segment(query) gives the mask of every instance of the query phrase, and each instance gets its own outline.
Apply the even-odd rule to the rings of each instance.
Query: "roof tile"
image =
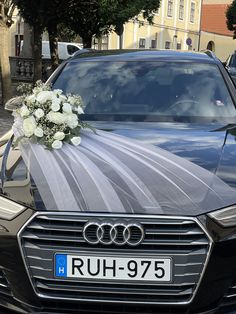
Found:
[[[229,4],[204,4],[203,3],[202,8],[202,9],[201,30],[204,31],[222,35],[230,36],[232,37],[233,36],[233,32],[227,29],[225,12],[226,12],[228,5]]]

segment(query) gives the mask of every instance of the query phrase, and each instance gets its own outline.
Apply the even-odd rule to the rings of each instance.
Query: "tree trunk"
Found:
[[[33,28],[33,54],[35,63],[34,66],[34,82],[35,82],[42,79],[42,32],[41,28],[40,28],[36,26],[36,27]]]
[[[119,49],[123,49],[123,34],[122,34],[120,35],[119,36]]]
[[[98,50],[102,50],[102,37],[99,37],[98,40]]]
[[[83,43],[83,48],[91,48],[92,44],[92,35],[90,35],[86,34],[86,35],[82,37]]]
[[[116,25],[115,30],[116,33],[119,37],[119,49],[123,49],[123,41],[124,25],[122,24],[118,24],[120,25]]]
[[[8,27],[0,25],[0,68],[2,87],[2,100],[3,104],[12,97],[12,93],[11,76],[10,72],[9,53],[9,31]]]
[[[49,25],[48,27],[49,41],[50,50],[51,58],[51,62],[52,72],[59,66],[59,62],[58,47],[57,29],[57,26],[53,25]]]

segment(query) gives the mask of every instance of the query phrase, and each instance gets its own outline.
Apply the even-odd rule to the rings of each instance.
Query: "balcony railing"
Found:
[[[14,57],[10,57],[9,60],[10,60],[11,78],[13,82],[33,82],[34,80],[34,59],[32,58]],[[43,62],[42,73],[42,77],[44,81],[48,78],[51,73],[50,68],[51,63],[49,59],[44,59]]]

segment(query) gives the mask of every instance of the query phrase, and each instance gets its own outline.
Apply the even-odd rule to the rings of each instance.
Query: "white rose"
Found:
[[[76,110],[78,114],[84,114],[84,112],[82,108],[82,107],[79,106],[74,109]]]
[[[63,132],[56,132],[53,138],[56,140],[59,140],[60,141],[64,139],[65,137],[65,133]]]
[[[60,95],[64,92],[60,89],[56,89],[52,91],[57,95]]]
[[[65,121],[69,128],[70,127],[72,129],[76,128],[78,125],[78,118],[76,114],[67,114],[66,117],[66,121]]]
[[[28,108],[26,107],[28,106],[23,105],[20,109],[20,113],[21,117],[25,117],[29,116],[30,112]]]
[[[39,127],[36,127],[35,131],[34,129],[34,135],[41,138],[42,136],[43,138],[44,132],[43,134],[43,129]]]
[[[37,98],[36,98],[38,102],[42,104],[48,101],[49,101],[53,100],[56,96],[55,95],[52,91],[42,91],[38,93]]]
[[[62,141],[58,140],[55,140],[52,144],[52,148],[55,149],[60,149],[61,148],[63,144]]]
[[[72,108],[70,104],[71,103],[64,103],[63,106],[63,111],[66,113],[72,113]]]
[[[81,137],[75,137],[71,138],[71,141],[74,146],[76,146],[80,145],[81,141]]]
[[[60,101],[57,97],[56,99],[53,99],[51,106],[51,110],[55,112],[59,111],[60,109]]]
[[[39,119],[43,117],[44,115],[44,111],[43,110],[39,108],[40,109],[35,110],[34,115],[37,116],[35,117]]]
[[[26,118],[23,122],[23,130],[26,137],[31,137],[34,133],[35,130],[37,126],[36,127],[36,122],[34,118],[34,117],[30,116],[32,117]]]
[[[56,112],[50,111],[47,115],[47,119],[51,122],[55,123],[56,124],[64,124],[65,122],[65,117],[62,113],[58,112]]]

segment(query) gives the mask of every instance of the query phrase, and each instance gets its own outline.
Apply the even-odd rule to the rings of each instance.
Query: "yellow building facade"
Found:
[[[19,16],[18,10],[16,9],[13,14],[13,16],[12,18],[14,22],[11,27],[9,31],[9,56],[15,56],[19,55],[23,39],[24,31],[24,23],[23,19]]]
[[[192,50],[198,50],[199,46],[200,17],[201,13],[201,0],[162,0],[160,8],[155,14],[152,26],[146,21],[142,20],[141,15],[133,19],[124,25],[123,44],[123,49],[169,49]],[[108,37],[107,44],[107,49],[115,49],[119,48],[119,38],[115,33],[111,33]]]

